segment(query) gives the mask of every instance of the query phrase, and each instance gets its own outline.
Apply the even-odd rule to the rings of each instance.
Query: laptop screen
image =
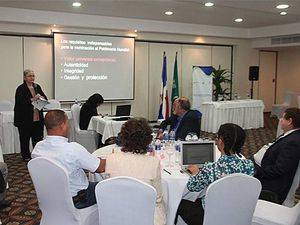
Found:
[[[116,108],[116,116],[130,116],[131,106],[132,105],[117,105]]]
[[[182,166],[185,166],[193,164],[200,165],[198,166],[204,165],[205,162],[213,162],[214,160],[214,143],[215,142],[212,141],[208,142],[183,142],[182,149]]]

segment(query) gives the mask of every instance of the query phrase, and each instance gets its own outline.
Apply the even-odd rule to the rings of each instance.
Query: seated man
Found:
[[[191,105],[189,99],[185,97],[181,97],[176,99],[173,104],[173,115],[169,118],[165,120],[161,123],[159,132],[157,138],[162,139],[163,137],[163,131],[168,127],[166,126],[170,125],[170,131],[173,130],[175,131],[175,140],[179,139],[184,140],[188,133],[192,132],[195,133],[199,138],[200,132],[200,126],[201,114],[199,111],[195,110],[191,110]]]
[[[88,152],[84,147],[77,143],[73,142],[69,143],[68,140],[69,128],[67,115],[61,110],[52,110],[47,113],[45,117],[45,124],[48,136],[42,141],[38,142],[33,150],[32,155],[33,158],[41,156],[55,160],[63,166],[68,172],[70,184],[70,191],[73,198],[73,201],[76,208],[84,208],[92,205],[96,203],[95,192],[95,187],[98,182],[88,182],[84,169],[93,172],[103,172],[105,168],[105,160],[97,158]]]
[[[0,209],[5,208],[11,205],[6,201],[4,200],[5,198],[7,183],[7,179],[8,171],[6,163],[2,162],[0,162]]]
[[[255,174],[254,176],[260,180],[262,184],[262,192],[260,198],[263,199],[273,201],[277,203],[282,204],[286,198],[293,181],[299,163],[300,155],[300,109],[296,108],[287,108],[279,122],[285,134],[279,138],[269,146],[262,157],[254,157],[255,161]],[[260,158],[262,158],[260,163]]]

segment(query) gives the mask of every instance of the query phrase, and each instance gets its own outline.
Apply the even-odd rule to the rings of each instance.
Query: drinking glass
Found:
[[[173,154],[174,156],[175,152],[175,146],[173,144],[169,144],[165,146],[165,151],[168,156],[168,167],[173,167],[173,163],[171,163],[171,158]]]

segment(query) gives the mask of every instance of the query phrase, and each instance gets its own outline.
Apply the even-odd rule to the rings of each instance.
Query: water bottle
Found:
[[[158,138],[155,142],[155,155],[160,161],[161,157],[161,151],[162,145],[160,140]]]
[[[176,153],[175,157],[175,161],[177,164],[180,160],[182,149],[182,142],[179,140],[178,139],[175,143],[175,152],[176,150],[175,155]]]
[[[163,138],[164,142],[168,142],[169,140],[169,135],[167,130],[166,129],[163,133]]]
[[[154,142],[151,142],[147,147],[147,151],[149,155],[154,156],[155,154],[155,146]]]
[[[152,153],[155,149],[155,145],[154,147],[153,143],[150,143],[147,147],[147,151],[148,153]]]
[[[161,149],[161,142],[158,138],[155,142],[155,151],[160,151]]]
[[[175,131],[173,130],[171,130],[169,134],[169,140],[172,142],[176,141],[175,140]]]

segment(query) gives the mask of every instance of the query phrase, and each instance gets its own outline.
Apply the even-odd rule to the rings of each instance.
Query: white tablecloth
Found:
[[[122,126],[126,121],[114,121],[113,118],[115,117],[106,117],[102,118],[101,116],[93,116],[90,121],[88,128],[88,130],[93,130],[102,135],[102,143],[105,143],[106,140],[111,137],[116,137],[117,135],[120,131]]]
[[[8,154],[19,153],[20,151],[20,146],[18,128],[13,125],[14,115],[14,111],[1,111],[0,114],[0,142],[2,146],[3,155],[4,154]],[[70,135],[69,140],[72,141],[74,140],[74,125],[71,113],[70,111],[65,111],[69,119],[70,129]],[[46,135],[46,131],[44,129],[44,136]]]
[[[183,196],[185,190],[186,184],[189,178],[187,174],[180,172],[181,168],[177,163],[172,167],[167,167],[166,165],[168,162],[168,157],[165,153],[165,157],[161,160],[162,167],[172,174],[165,172],[162,168],[162,184],[163,198],[166,204],[167,216],[167,225],[173,225],[177,209],[180,202]],[[113,152],[120,151],[120,148],[113,145],[109,145],[96,150],[93,154],[99,157],[104,157],[104,158],[114,150]],[[214,159],[216,160],[220,157],[220,153],[216,146],[214,153]],[[95,178],[94,175],[90,175],[91,180],[95,181],[95,180],[99,181],[99,177],[95,179]],[[192,198],[199,195],[199,193],[191,193],[188,197],[193,196]]]
[[[264,126],[264,116],[263,118],[264,105],[262,100],[257,100],[248,99],[244,100],[240,100],[217,102],[203,102],[201,109],[202,115],[201,126],[201,130],[208,132],[216,133],[221,125],[225,123],[234,123],[240,126],[245,129],[259,128]]]
[[[1,144],[0,142],[0,162],[4,162],[2,149]]]

